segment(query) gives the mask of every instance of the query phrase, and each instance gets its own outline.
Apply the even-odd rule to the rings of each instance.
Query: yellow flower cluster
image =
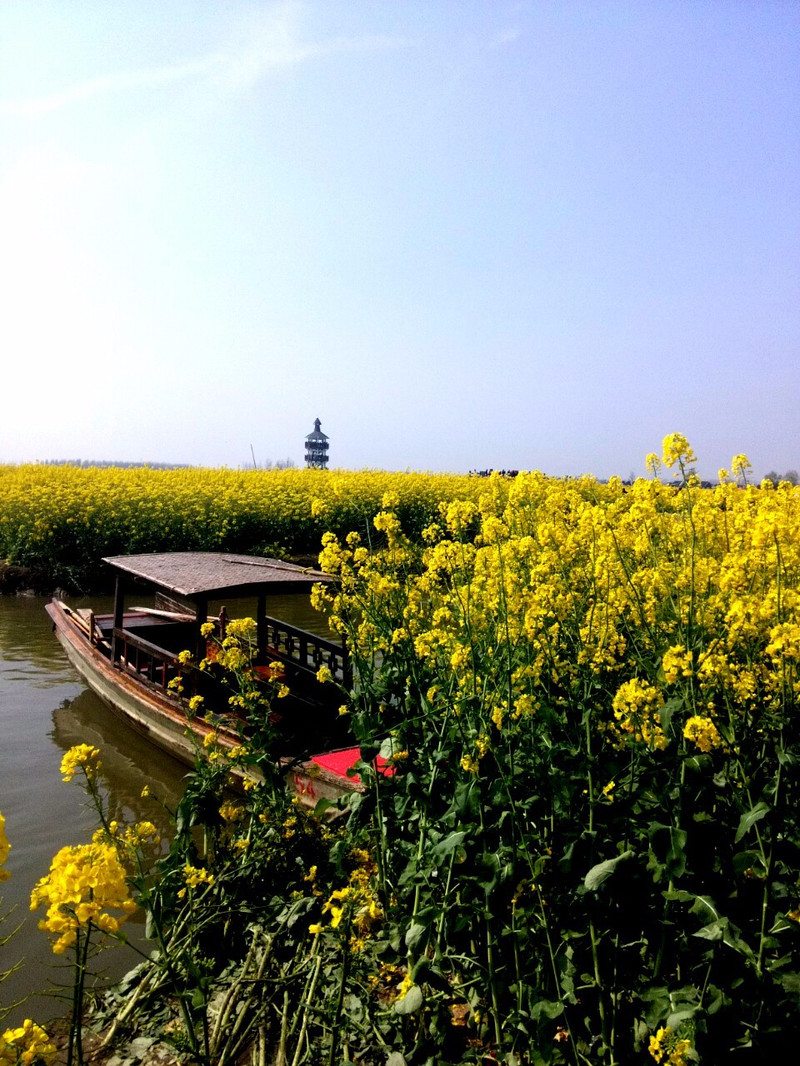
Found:
[[[46,917],[39,922],[39,927],[57,936],[52,952],[61,954],[76,941],[78,931],[89,927],[90,923],[106,933],[117,932],[120,924],[135,908],[135,904],[130,897],[125,870],[121,863],[115,845],[96,840],[90,844],[63,847],[52,860],[49,873],[38,882],[31,895],[31,911],[43,905],[47,907]],[[120,911],[118,915],[110,914],[109,910]]]
[[[233,823],[241,819],[244,814],[244,808],[241,806],[228,801],[223,804],[219,809],[219,813],[224,822]]]
[[[664,438],[662,459],[665,466],[671,468],[677,464],[686,465],[696,462],[697,458],[687,439],[681,433],[673,433]]]
[[[90,744],[80,744],[74,746],[67,751],[62,759],[60,770],[63,782],[70,782],[79,769],[83,771],[87,779],[94,778],[102,765],[99,759],[100,750]]]
[[[693,742],[700,751],[708,753],[713,749],[723,746],[723,741],[715,724],[711,719],[694,715],[689,718],[684,727],[684,737]]]
[[[681,645],[676,645],[667,649],[662,660],[662,665],[666,681],[670,684],[674,684],[681,678],[691,677],[693,673],[693,665],[691,653]]]
[[[212,886],[215,880],[214,876],[207,868],[199,868],[187,863],[183,868],[182,875],[186,888],[179,889],[178,896],[181,898],[185,897],[187,888],[195,888],[204,884]]]
[[[93,835],[93,843],[113,843],[124,852],[133,852],[145,845],[157,845],[160,841],[160,835],[155,825],[149,821],[142,821],[129,825],[121,825],[113,819],[109,824],[107,829],[97,829]]]
[[[26,1019],[21,1027],[7,1029],[0,1036],[0,1066],[48,1066],[55,1061],[57,1050],[44,1028],[36,1024],[31,1019]]]
[[[10,850],[10,844],[7,837],[5,827],[5,819],[0,811],[0,882],[7,880],[9,876],[8,872],[3,868]]]
[[[651,684],[635,678],[622,684],[614,696],[612,706],[618,732],[622,734],[628,734],[656,749],[666,748],[667,739],[662,730],[660,711],[664,704],[662,694]]]
[[[691,1050],[691,1041],[684,1038],[679,1038],[676,1032],[668,1027],[660,1027],[655,1035],[651,1036],[648,1051],[656,1063],[666,1066],[688,1066],[688,1056]]]
[[[350,946],[352,950],[358,950],[363,946],[365,938],[373,928],[383,917],[383,911],[372,889],[372,884],[376,874],[377,868],[369,853],[363,849],[355,849],[350,853],[356,864],[346,886],[333,892],[323,907],[323,913],[330,913],[329,929],[337,929],[346,916],[349,921],[349,927],[352,932]],[[318,922],[309,926],[309,931],[314,934],[321,933],[325,927]]]

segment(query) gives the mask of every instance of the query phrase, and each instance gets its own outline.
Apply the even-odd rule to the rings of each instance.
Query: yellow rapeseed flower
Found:
[[[5,819],[0,811],[0,882],[7,880],[9,876],[8,872],[2,868],[7,858],[11,847],[6,834],[5,825]]]
[[[60,769],[63,781],[68,782],[72,780],[78,769],[82,769],[87,778],[92,779],[101,767],[99,759],[99,749],[89,744],[80,744],[72,747],[63,756]]]
[[[48,1066],[55,1061],[57,1050],[45,1029],[36,1024],[30,1019],[25,1019],[22,1026],[5,1030],[0,1036],[0,1066],[37,1066],[41,1064]]]
[[[125,871],[120,861],[116,846],[110,843],[95,841],[90,844],[63,847],[52,860],[49,873],[38,882],[31,895],[31,911],[42,905],[47,907],[46,917],[40,921],[39,927],[57,936],[52,951],[59,955],[75,942],[79,930],[92,924],[106,933],[117,932],[120,924],[136,907],[130,896]],[[110,914],[111,910],[122,912],[117,915]]]
[[[677,463],[686,465],[696,462],[697,458],[686,437],[679,433],[673,433],[666,436],[663,441],[663,462],[666,467],[671,468]]]
[[[712,719],[694,715],[690,717],[685,724],[683,735],[687,739],[692,741],[700,751],[707,753],[714,748],[723,747],[723,741]]]

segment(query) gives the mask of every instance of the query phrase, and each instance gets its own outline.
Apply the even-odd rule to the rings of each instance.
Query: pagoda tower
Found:
[[[306,466],[310,468],[326,469],[328,461],[328,436],[322,432],[320,419],[316,418],[314,422],[314,431],[305,437],[305,458]]]

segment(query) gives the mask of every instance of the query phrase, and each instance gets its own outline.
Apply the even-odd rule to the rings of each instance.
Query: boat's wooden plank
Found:
[[[115,628],[114,635],[120,641],[126,641],[129,646],[136,648],[144,652],[153,657],[173,665],[178,665],[180,661],[177,655],[145,639],[136,636],[126,629],[120,628]]]
[[[137,613],[143,614],[168,621],[187,622],[195,622],[195,615],[191,614],[140,606],[134,606],[130,610]],[[216,619],[208,619],[213,622]]]

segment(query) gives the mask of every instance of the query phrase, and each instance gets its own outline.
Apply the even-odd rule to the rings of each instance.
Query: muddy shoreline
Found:
[[[51,593],[54,587],[52,580],[45,572],[34,568],[13,565],[4,560],[0,560],[0,595],[43,595]]]

